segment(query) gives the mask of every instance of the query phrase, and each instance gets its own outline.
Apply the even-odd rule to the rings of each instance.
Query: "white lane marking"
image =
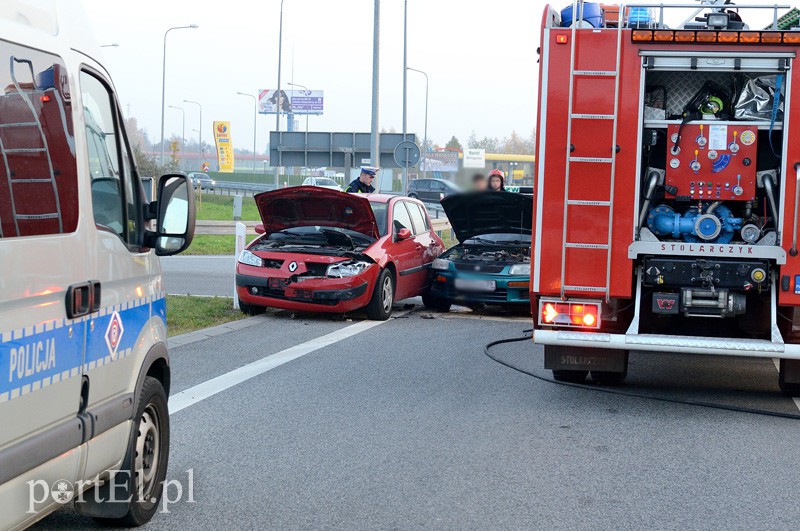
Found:
[[[298,358],[380,325],[389,321],[362,321],[336,331],[289,348],[238,368],[173,395],[169,399],[169,412],[173,414],[225,390]],[[409,312],[397,312],[393,317],[399,317]]]
[[[774,364],[777,370],[780,371],[780,368],[779,359],[775,358],[772,358]],[[800,408],[800,398],[796,397],[792,397],[792,399],[799,410]]]

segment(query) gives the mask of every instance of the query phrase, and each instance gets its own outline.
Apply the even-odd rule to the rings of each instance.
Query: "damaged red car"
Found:
[[[445,250],[442,241],[432,230],[430,219],[423,203],[406,197],[374,194],[365,196],[306,186],[263,192],[254,197],[262,220],[255,230],[262,234],[237,257],[236,284],[241,308],[247,314],[261,313],[266,306],[299,311],[341,313],[364,308],[369,319],[384,320],[390,317],[394,301],[425,294],[430,284],[430,264]]]

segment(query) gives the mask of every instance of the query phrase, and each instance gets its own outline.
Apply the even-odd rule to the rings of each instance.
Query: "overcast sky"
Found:
[[[277,60],[279,0],[205,2],[178,0],[139,0],[133,9],[121,10],[117,1],[83,0],[100,44],[119,43],[119,47],[102,49],[124,106],[130,104],[130,115],[138,118],[153,140],[159,137],[160,123],[161,69],[163,32],[171,26],[198,24],[200,29],[171,31],[167,43],[167,103],[186,107],[187,136],[198,126],[196,106],[181,103],[185,98],[203,103],[204,141],[211,141],[212,120],[231,120],[235,146],[252,147],[253,100],[235,94],[239,91],[255,94],[259,88],[274,88],[277,82]],[[473,128],[479,136],[507,136],[513,129],[527,137],[535,123],[538,32],[544,3],[533,0],[409,0],[408,65],[426,72],[430,78],[429,137],[444,144],[454,133],[464,143]],[[284,0],[282,87],[291,81],[325,91],[325,115],[309,117],[309,129],[323,131],[370,131],[373,0]],[[380,127],[402,129],[402,74],[403,0],[381,0]],[[422,137],[424,124],[425,83],[423,75],[408,72],[408,128]],[[275,115],[258,115],[258,151],[263,150],[269,130],[275,130]],[[167,108],[166,121],[167,135],[181,132],[181,112]],[[305,127],[305,117],[298,117],[301,129]]]
[[[253,100],[235,94],[239,91],[255,94],[259,88],[274,88],[277,83],[278,20],[280,0],[229,0],[222,2],[200,2],[196,0],[139,0],[134,8],[122,10],[115,0],[83,0],[98,41],[102,44],[119,43],[119,48],[102,48],[123,104],[156,141],[160,130],[162,44],[164,31],[171,26],[198,24],[200,29],[171,31],[168,38],[166,103],[186,107],[186,136],[199,126],[196,106],[182,103],[184,99],[197,100],[203,104],[204,141],[211,141],[212,120],[230,120],[236,147],[252,148]],[[464,144],[472,129],[481,136],[506,137],[513,129],[525,137],[534,129],[538,69],[536,52],[544,0],[408,0],[409,20],[408,65],[425,71],[430,78],[429,137],[442,144],[455,134]],[[292,81],[325,92],[325,115],[309,117],[310,131],[370,131],[373,12],[373,0],[284,0],[282,88]],[[402,60],[403,0],[381,0],[380,127],[402,129]],[[425,82],[422,75],[408,72],[408,129],[422,137],[424,124]],[[275,115],[258,115],[258,151],[263,151],[269,130],[275,129]],[[167,108],[166,119],[167,136],[181,133],[181,112]],[[305,117],[298,116],[301,130],[305,127]],[[753,27],[763,27],[764,14]]]

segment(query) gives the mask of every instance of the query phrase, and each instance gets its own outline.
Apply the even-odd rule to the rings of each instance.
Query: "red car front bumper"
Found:
[[[334,313],[350,312],[364,307],[369,303],[380,268],[374,264],[361,274],[352,277],[338,278],[317,277],[306,279],[295,276],[282,276],[280,271],[275,270],[265,273],[264,269],[239,263],[236,272],[236,288],[239,299],[246,304],[300,311]]]

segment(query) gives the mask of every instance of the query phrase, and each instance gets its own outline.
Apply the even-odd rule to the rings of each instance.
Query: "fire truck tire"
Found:
[[[593,371],[591,372],[592,379],[594,383],[601,385],[614,386],[618,386],[623,384],[627,376],[627,371],[623,372]]]
[[[796,360],[791,360],[781,359],[779,365],[779,386],[781,391],[784,396],[792,397],[796,397],[800,396],[800,382],[794,381],[787,381],[787,379],[795,380],[796,379],[791,377],[800,374],[800,361]]]
[[[588,375],[589,371],[583,370],[552,370],[553,377],[556,381],[574,383],[583,383]]]

